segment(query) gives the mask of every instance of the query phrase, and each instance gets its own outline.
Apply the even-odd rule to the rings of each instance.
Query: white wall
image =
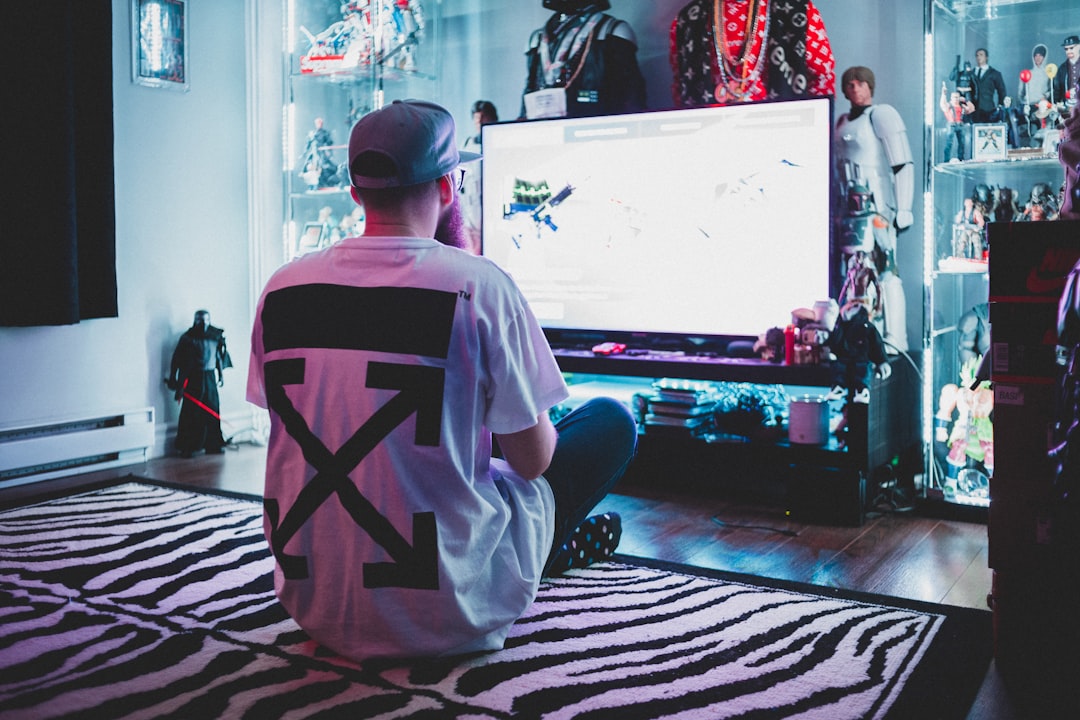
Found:
[[[195,309],[207,307],[215,324],[225,328],[236,368],[226,372],[222,413],[235,424],[244,423],[249,412],[244,395],[252,299],[281,255],[280,218],[281,7],[275,0],[188,0],[190,92],[183,94],[131,84],[129,0],[114,0],[114,83],[119,317],[54,328],[0,328],[0,427],[154,405],[162,437],[167,423],[171,442],[178,411],[162,382],[176,338],[191,324]],[[482,97],[494,100],[505,118],[516,116],[525,75],[523,52],[530,33],[550,15],[539,0],[442,0],[442,45],[435,98],[454,112],[463,133],[468,132],[470,103]],[[877,74],[877,100],[895,105],[907,123],[916,158],[922,158],[922,1],[818,0],[840,70],[855,63],[870,66]],[[613,14],[630,22],[639,39],[639,64],[646,76],[649,106],[669,105],[671,76],[667,58],[669,22],[686,0],[613,0]],[[914,345],[921,336],[921,202],[916,208],[917,225],[901,237],[900,264],[908,296],[909,335]],[[32,108],[33,98],[9,98],[9,102]]]
[[[177,337],[191,325],[195,309],[209,308],[214,324],[225,328],[236,368],[226,372],[222,397],[223,413],[248,415],[243,396],[249,333],[247,126],[243,0],[188,0],[190,92],[182,93],[131,84],[130,0],[112,0],[117,254],[119,318],[84,321],[73,326],[0,329],[0,426],[96,414],[154,405],[158,422],[175,426],[178,410],[163,382]],[[9,104],[30,108],[34,98],[8,98]]]

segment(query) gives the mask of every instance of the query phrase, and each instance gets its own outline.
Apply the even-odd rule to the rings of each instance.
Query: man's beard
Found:
[[[460,203],[457,195],[455,194],[454,200],[440,219],[435,232],[435,239],[445,245],[471,251],[471,244],[465,229]]]

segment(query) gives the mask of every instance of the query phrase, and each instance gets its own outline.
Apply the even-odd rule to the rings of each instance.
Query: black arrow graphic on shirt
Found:
[[[268,404],[281,418],[288,433],[299,444],[305,460],[318,471],[301,491],[283,519],[276,499],[264,500],[271,527],[271,548],[286,577],[295,580],[309,577],[307,558],[287,554],[283,548],[331,494],[335,494],[352,519],[386,550],[394,562],[364,563],[364,585],[369,588],[395,587],[438,589],[438,554],[435,517],[433,512],[413,514],[413,545],[409,543],[354,485],[348,475],[386,436],[415,413],[416,423],[414,442],[418,445],[439,445],[444,377],[443,368],[372,362],[368,364],[367,387],[400,390],[350,437],[336,453],[332,453],[310,429],[285,392],[285,385],[303,384],[305,368],[304,358],[266,362],[265,371]]]

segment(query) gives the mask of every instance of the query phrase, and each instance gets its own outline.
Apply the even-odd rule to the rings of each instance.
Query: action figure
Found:
[[[424,12],[419,0],[348,0],[340,4],[341,19],[316,35],[301,26],[300,30],[306,35],[311,45],[309,52],[301,58],[301,72],[323,74],[338,72],[376,63],[411,71],[415,69],[414,47],[423,37],[425,26]]]
[[[843,194],[837,199],[838,237],[853,237],[845,228],[853,222],[861,222],[867,210],[865,200],[852,200],[868,191],[873,202],[873,247],[869,245],[871,233],[857,233],[855,244],[842,242],[843,264],[848,264],[852,254],[861,250],[874,259],[881,293],[881,314],[873,318],[880,326],[886,344],[893,350],[901,352],[908,350],[906,322],[906,301],[896,265],[896,235],[913,224],[912,204],[914,196],[914,161],[903,120],[891,105],[873,103],[875,76],[869,68],[858,66],[846,69],[840,81],[844,94],[851,103],[850,111],[839,118],[834,139],[837,185]]]
[[[1074,107],[1077,100],[1077,95],[1080,91],[1080,36],[1070,35],[1061,43],[1067,58],[1057,67],[1057,71],[1052,80],[1052,87],[1051,102],[1063,110],[1070,110],[1069,101]]]
[[[604,12],[611,7],[609,0],[543,0],[544,8],[555,11],[543,27],[532,33],[526,53],[527,73],[520,114],[524,118],[596,116],[643,110],[646,102],[644,78],[637,63],[637,38],[629,24]]]
[[[974,101],[974,80],[972,67],[969,61],[965,61],[962,67],[960,65],[960,55],[956,55],[956,64],[950,74],[949,79],[955,83],[956,90],[960,95],[962,100],[966,103]]]
[[[946,476],[943,489],[947,499],[953,499],[958,493],[970,497],[987,498],[989,477],[993,474],[994,460],[993,427],[993,392],[988,381],[976,381],[976,371],[982,358],[978,356],[967,359],[961,367],[959,385],[950,383],[943,386],[939,398],[939,406],[935,418],[935,440],[938,445],[937,456],[945,454]]]
[[[1018,206],[1017,193],[1015,189],[1004,186],[995,186],[993,191],[994,205],[991,221],[998,222],[1011,222],[1016,220],[1022,212]]]
[[[338,183],[338,169],[333,160],[331,147],[333,143],[331,134],[324,126],[324,119],[318,116],[314,121],[314,129],[307,135],[307,143],[302,157],[300,175],[311,189],[330,187]]]
[[[416,70],[415,52],[417,44],[423,39],[426,26],[426,21],[422,6],[418,0],[381,0],[383,17],[390,17],[390,23],[384,21],[382,31],[380,61],[403,70],[412,71]]]
[[[969,142],[967,136],[970,130],[970,126],[965,119],[970,114],[974,112],[974,106],[970,100],[965,100],[959,91],[954,90],[947,98],[947,88],[943,82],[939,104],[940,108],[945,116],[948,127],[944,147],[943,162],[956,162],[968,159],[967,154]]]
[[[851,403],[869,404],[869,386],[875,371],[883,380],[892,375],[882,336],[870,318],[865,300],[853,299],[842,305],[839,318],[828,339],[828,346],[837,358],[834,376],[834,385],[827,397],[831,399],[849,398]]]
[[[1029,199],[1022,214],[1018,219],[1025,222],[1032,221],[1050,221],[1057,220],[1059,211],[1057,195],[1048,183],[1036,183],[1032,188]]]
[[[669,57],[674,74],[673,96],[676,107],[699,107],[719,103],[724,104],[833,95],[835,83],[835,63],[823,20],[812,0],[791,0],[782,4],[763,0],[693,0],[679,11],[671,26]]]
[[[875,264],[870,254],[860,249],[856,249],[847,256],[847,270],[844,283],[839,294],[839,302],[843,303],[855,299],[867,299],[868,310],[872,319],[882,312],[882,291]],[[872,216],[869,223],[873,225],[877,216]]]
[[[975,111],[971,118],[973,123],[986,123],[991,122],[991,115],[1004,103],[1006,92],[1002,73],[988,64],[988,51],[984,48],[978,48],[975,53],[976,61],[976,66],[973,73]]]
[[[1005,97],[1003,103],[995,111],[990,114],[989,121],[993,123],[1000,123],[1006,126],[1006,138],[1008,147],[1015,148],[1021,147],[1022,138],[1025,142],[1030,139],[1025,116],[1019,108],[1014,107],[1010,97]],[[1024,133],[1020,132],[1023,127]]]
[[[966,197],[963,207],[957,214],[954,221],[952,243],[952,257],[973,260],[983,260],[985,248],[985,218],[980,209],[977,208],[973,197]]]
[[[182,457],[191,458],[200,448],[210,454],[221,454],[227,443],[221,433],[219,387],[223,385],[223,370],[233,366],[226,345],[223,329],[211,326],[210,313],[206,310],[199,310],[195,313],[193,326],[181,336],[173,353],[169,375],[165,380],[167,387],[174,391],[176,401],[182,402],[175,447]]]
[[[1049,100],[1051,92],[1051,81],[1044,64],[1048,51],[1046,44],[1037,43],[1032,50],[1032,68],[1020,71],[1020,82],[1017,95],[1018,102],[1023,106],[1023,113],[1029,123],[1033,120],[1033,112],[1040,102]]]

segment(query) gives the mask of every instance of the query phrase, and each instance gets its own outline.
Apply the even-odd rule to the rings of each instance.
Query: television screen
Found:
[[[751,337],[790,322],[791,311],[830,297],[830,190],[831,98],[660,111],[588,118],[564,118],[492,124],[483,127],[483,253],[512,274],[546,331],[588,332],[602,336]]]

